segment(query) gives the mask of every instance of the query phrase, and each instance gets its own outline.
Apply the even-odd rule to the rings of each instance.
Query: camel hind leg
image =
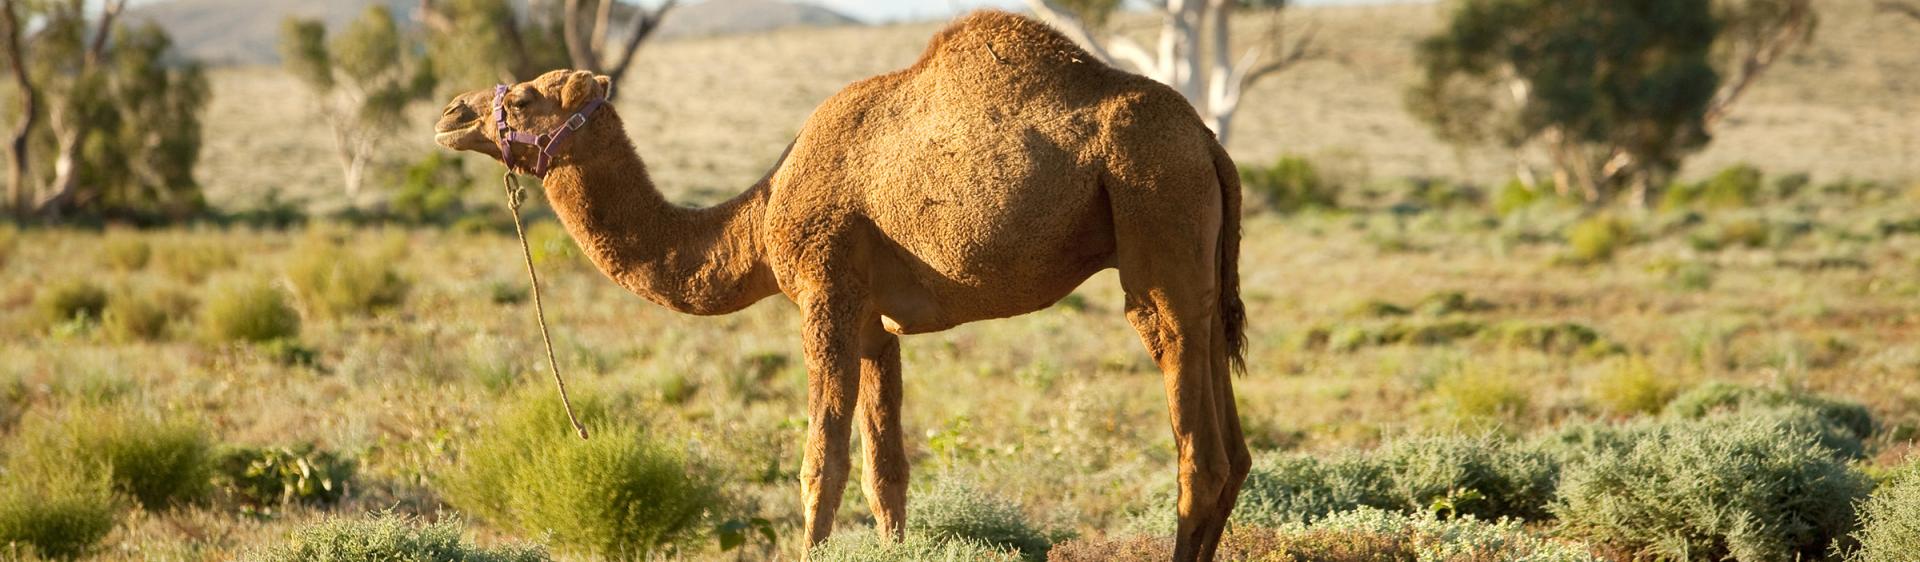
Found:
[[[1219,189],[1209,180],[1204,191],[1190,185],[1131,190],[1115,194],[1116,263],[1127,298],[1127,316],[1163,373],[1179,461],[1179,522],[1174,561],[1212,560],[1250,463],[1232,395],[1226,329],[1220,310],[1217,262],[1222,221]]]
[[[909,471],[901,422],[902,381],[899,337],[874,324],[864,329],[859,406],[865,465],[863,484],[879,532],[896,540],[904,538]]]

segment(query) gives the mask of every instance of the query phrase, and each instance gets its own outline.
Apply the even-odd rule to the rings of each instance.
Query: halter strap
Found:
[[[497,135],[502,161],[511,167],[512,143],[528,144],[538,149],[535,166],[532,170],[534,176],[544,178],[557,148],[587,124],[589,116],[607,103],[607,98],[594,99],[579,111],[570,116],[561,126],[547,133],[538,135],[513,129],[508,125],[504,98],[509,94],[510,86],[505,84],[496,85],[493,101],[493,116],[496,123]]]

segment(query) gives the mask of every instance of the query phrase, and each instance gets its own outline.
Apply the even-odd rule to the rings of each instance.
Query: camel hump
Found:
[[[972,65],[990,62],[997,66],[1063,65],[1087,65],[1104,66],[1094,57],[1063,34],[1044,23],[1028,17],[998,10],[986,9],[975,11],[959,19],[935,35],[920,59],[919,66],[947,62],[955,62]]]

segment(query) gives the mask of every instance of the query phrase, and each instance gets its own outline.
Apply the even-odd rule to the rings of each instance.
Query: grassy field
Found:
[[[1703,178],[1739,161],[1760,162],[1767,176],[1739,201],[1677,202],[1663,210],[1596,214],[1555,200],[1515,205],[1498,190],[1410,182],[1408,176],[1441,176],[1493,182],[1508,165],[1496,154],[1455,155],[1398,109],[1414,36],[1437,25],[1437,8],[1418,6],[1308,9],[1330,55],[1261,86],[1239,124],[1233,153],[1250,168],[1286,152],[1309,155],[1340,188],[1341,209],[1284,214],[1250,203],[1240,272],[1251,320],[1248,373],[1236,381],[1242,415],[1263,464],[1297,456],[1334,459],[1439,434],[1527,444],[1575,424],[1652,423],[1689,415],[1669,402],[1714,381],[1801,400],[1863,405],[1874,419],[1841,467],[1892,483],[1920,440],[1920,97],[1920,26],[1870,16],[1865,2],[1832,2],[1817,44],[1765,83],[1688,175]],[[318,220],[305,227],[0,231],[0,481],[26,482],[34,467],[103,453],[52,453],[116,423],[179,429],[213,474],[187,474],[174,500],[142,499],[118,479],[112,527],[87,560],[220,560],[256,556],[316,521],[383,511],[434,519],[465,513],[460,533],[482,544],[550,543],[559,559],[599,559],[563,526],[540,533],[488,514],[467,484],[472,465],[551,395],[514,238],[497,230],[354,228]],[[907,422],[916,500],[963,484],[1055,539],[1079,536],[1081,553],[1158,528],[1169,515],[1174,463],[1160,378],[1123,318],[1117,277],[1106,271],[1053,309],[904,340]],[[779,298],[719,319],[679,316],[626,294],[591,268],[550,221],[532,229],[560,359],[577,399],[592,402],[619,439],[647,443],[692,468],[719,497],[664,559],[798,559],[798,472],[806,409],[794,307]],[[712,202],[759,178],[814,104],[850,80],[909,63],[934,25],[782,33],[650,45],[619,106],[650,165],[676,201]],[[322,131],[303,116],[291,81],[270,68],[218,71],[202,177],[215,204],[242,210],[273,188],[320,211],[340,206]],[[1608,553],[1605,533],[1577,524],[1564,488],[1551,515],[1532,514],[1506,531]],[[1469,512],[1487,488],[1414,495],[1413,511]],[[842,530],[872,523],[857,484],[841,509]],[[395,153],[425,154],[429,110]],[[24,502],[0,485],[0,535]],[[276,471],[262,493],[236,451]],[[475,161],[476,201],[493,197],[489,168]],[[723,552],[719,531],[744,529],[746,546]],[[139,463],[109,461],[115,479]]]

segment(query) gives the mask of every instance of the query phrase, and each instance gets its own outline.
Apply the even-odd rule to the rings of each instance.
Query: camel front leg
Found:
[[[857,299],[818,295],[803,304],[803,347],[808,370],[809,422],[801,484],[808,549],[829,538],[850,472],[849,448],[851,423],[859,394],[861,319],[863,308]]]
[[[899,337],[885,331],[879,323],[865,326],[860,387],[860,417],[865,456],[864,487],[879,532],[896,540],[904,539],[909,470],[901,424],[902,383]]]

